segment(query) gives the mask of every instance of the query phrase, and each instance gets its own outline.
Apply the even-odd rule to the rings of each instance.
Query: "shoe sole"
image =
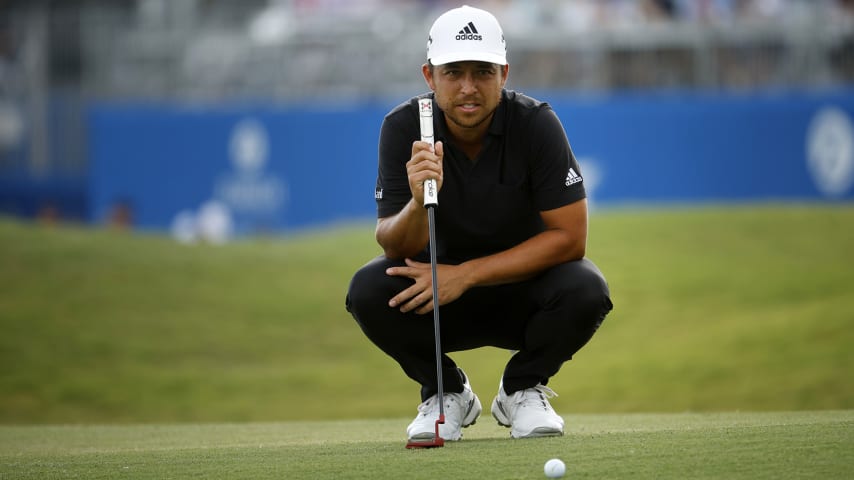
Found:
[[[508,415],[504,411],[502,406],[499,401],[498,396],[492,401],[491,412],[492,415],[498,423],[500,425],[507,428],[512,427]]]
[[[537,427],[530,433],[526,435],[514,435],[511,431],[511,438],[534,438],[549,437],[564,436],[564,431],[548,427]]]

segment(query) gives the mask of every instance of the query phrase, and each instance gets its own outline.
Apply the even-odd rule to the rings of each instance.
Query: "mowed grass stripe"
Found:
[[[569,478],[849,478],[854,472],[854,454],[852,450],[854,413],[850,411],[755,413],[588,415],[567,415],[570,425],[565,437],[518,441],[508,439],[506,430],[485,419],[466,431],[465,440],[432,450],[405,450],[402,434],[406,419],[360,421],[128,426],[46,426],[0,427],[0,478],[403,478],[542,478],[542,464],[553,456],[567,462]]]

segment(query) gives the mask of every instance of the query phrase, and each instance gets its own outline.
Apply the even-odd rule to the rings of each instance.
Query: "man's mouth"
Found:
[[[461,103],[463,104],[458,104],[458,109],[459,109],[465,112],[473,112],[477,110],[480,106],[479,104],[475,103]]]

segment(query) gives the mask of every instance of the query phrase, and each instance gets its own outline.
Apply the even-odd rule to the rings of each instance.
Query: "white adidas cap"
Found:
[[[464,61],[482,61],[506,66],[506,46],[503,32],[497,19],[487,11],[467,6],[463,6],[446,12],[437,18],[430,30],[427,46],[427,58],[434,65],[441,65],[453,62]]]

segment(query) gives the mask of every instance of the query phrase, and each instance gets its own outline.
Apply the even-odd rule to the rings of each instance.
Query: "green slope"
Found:
[[[369,224],[214,246],[185,246],[155,235],[133,235],[71,227],[48,228],[0,220],[0,423],[259,421],[407,417],[415,413],[417,390],[392,361],[373,348],[343,308],[344,297],[351,273],[379,252]],[[854,358],[849,347],[854,344],[854,206],[753,206],[671,210],[611,210],[592,213],[588,253],[609,278],[616,307],[597,335],[553,381],[555,409],[565,412],[609,412],[854,409]],[[493,348],[455,354],[485,405],[491,400],[508,353]]]

